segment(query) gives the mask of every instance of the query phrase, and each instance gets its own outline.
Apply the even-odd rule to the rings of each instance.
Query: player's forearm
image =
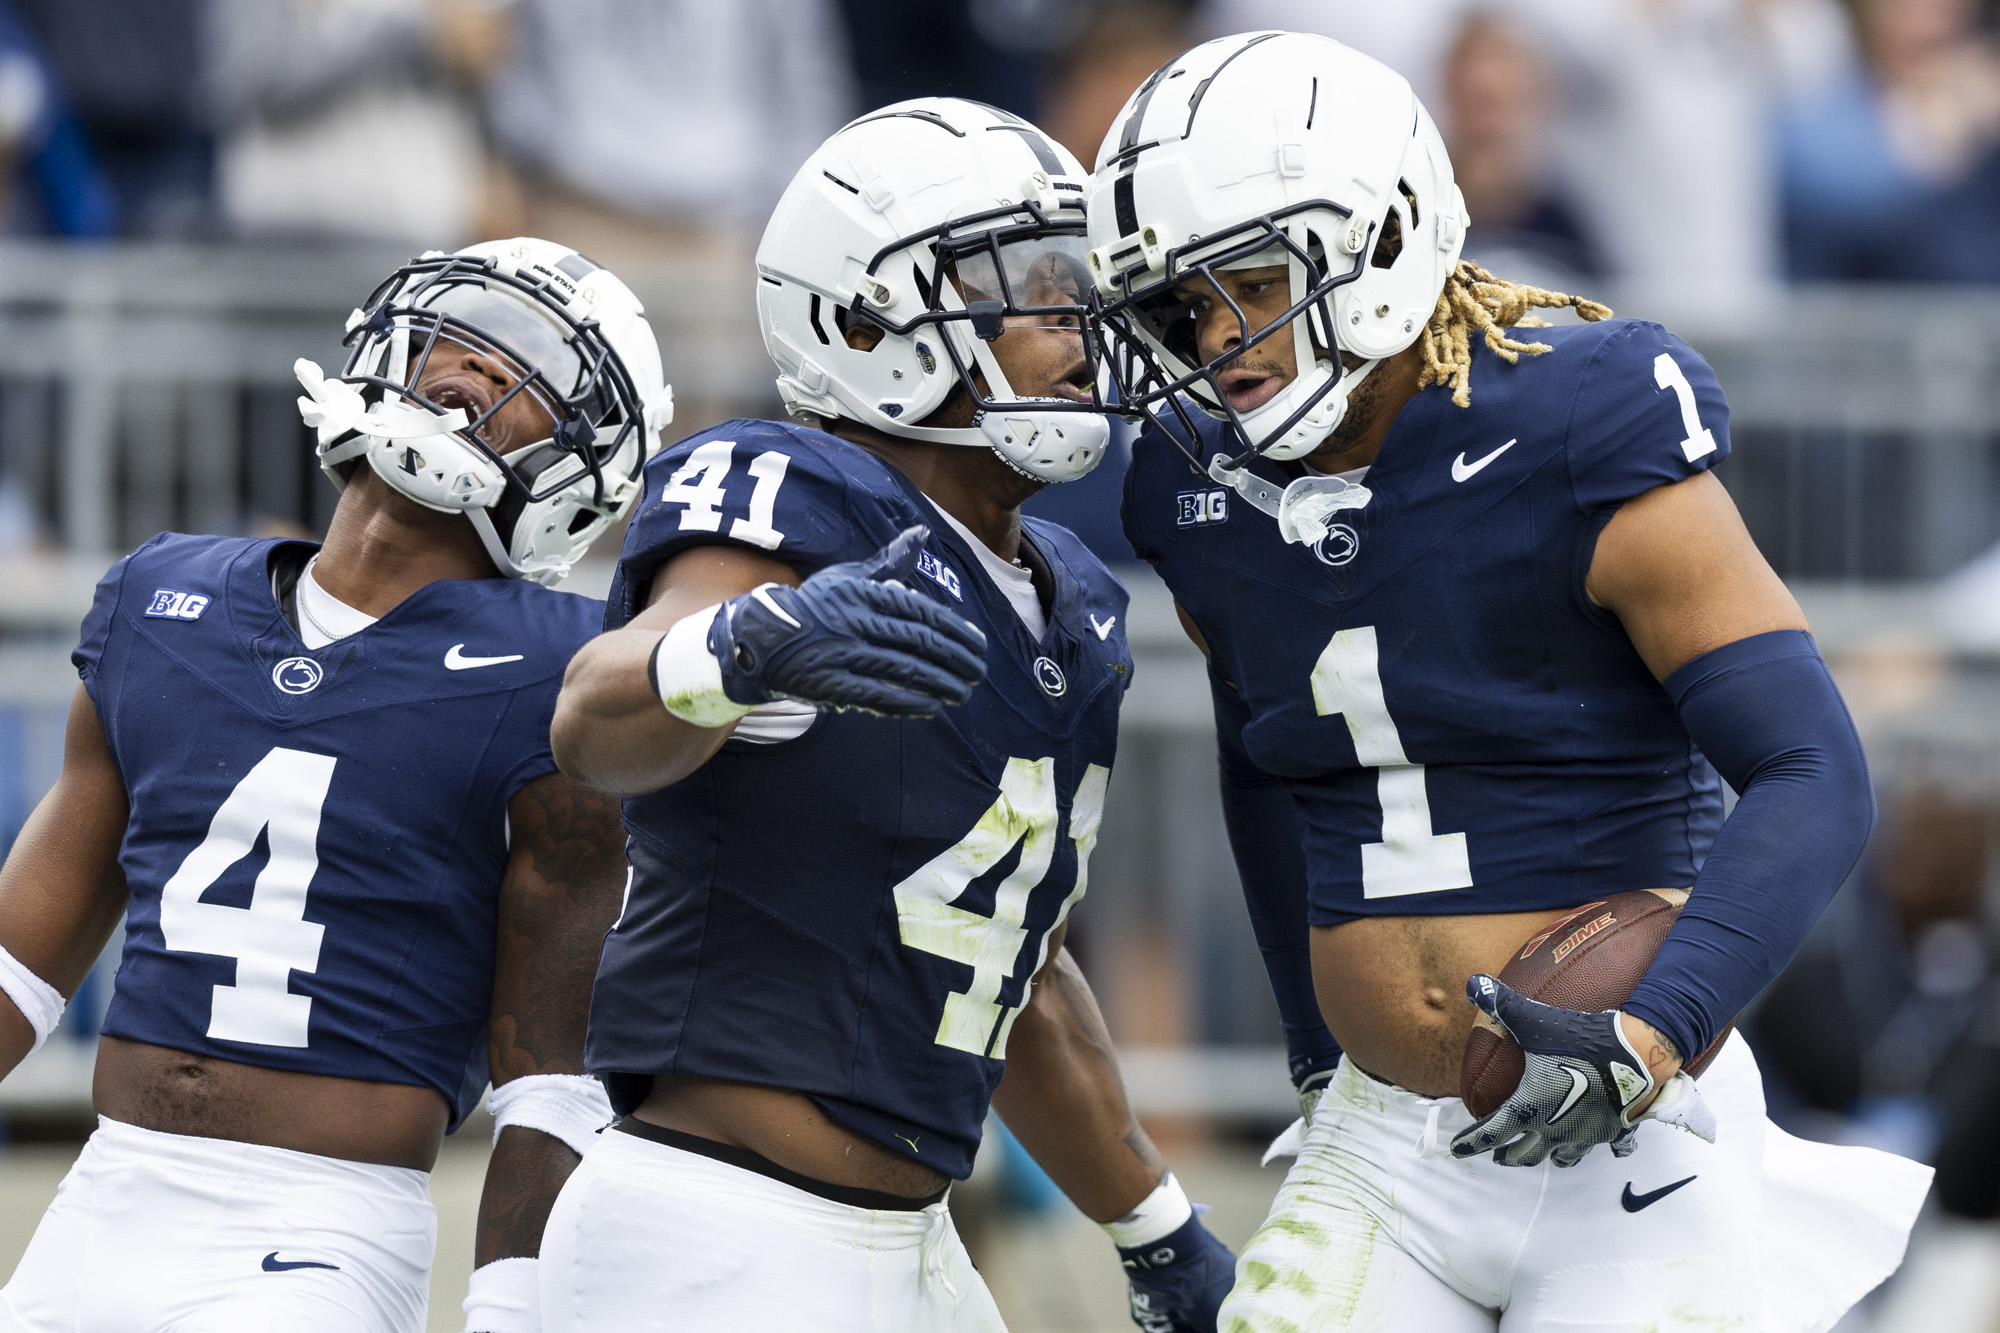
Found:
[[[660,631],[635,625],[603,635],[581,649],[567,671],[551,728],[552,747],[559,767],[568,775],[595,788],[618,795],[641,795],[677,782],[707,762],[729,733],[729,728],[700,728],[666,711],[653,684],[648,664],[661,637]]]
[[[126,911],[129,896],[117,857],[129,809],[122,778],[110,754],[94,705],[80,687],[73,698],[68,721],[63,772],[30,816],[0,871],[0,945],[27,977],[16,979],[29,989],[52,988],[64,1001],[74,995]],[[0,1076],[11,1070],[35,1045],[35,1029],[21,1006],[0,993]]]
[[[1057,955],[1009,1034],[1006,1072],[993,1098],[994,1108],[1022,1144],[1080,1210],[1102,1223],[1126,1216],[1159,1185],[1167,1167],[1130,1110],[1109,1035],[1089,986],[1065,950]]]
[[[1690,1061],[1782,971],[1857,860],[1875,821],[1875,805],[1864,752],[1840,695],[1809,634],[1782,630],[1743,639],[1695,659],[1669,677],[1667,684],[1691,738],[1740,796],[1695,880],[1689,901],[1624,1010],[1658,1030]]]
[[[559,1139],[538,1130],[511,1126],[502,1129],[490,1159],[479,1208],[475,1244],[475,1268],[506,1258],[538,1258],[546,1223],[559,1192],[582,1158]]]

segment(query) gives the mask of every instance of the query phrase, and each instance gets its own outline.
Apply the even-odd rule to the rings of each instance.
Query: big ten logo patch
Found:
[[[963,601],[962,586],[959,576],[929,551],[919,552],[917,571],[942,586],[954,599]]]
[[[1224,490],[1181,492],[1177,497],[1176,525],[1181,527],[1223,523],[1228,519],[1228,492]]]
[[[167,589],[156,590],[144,613],[145,617],[174,619],[186,621],[198,620],[212,600],[209,596]]]

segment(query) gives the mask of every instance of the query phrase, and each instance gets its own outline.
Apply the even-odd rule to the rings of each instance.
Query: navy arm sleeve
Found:
[[[1862,748],[1844,703],[1809,632],[1780,631],[1752,636],[1699,656],[1672,673],[1664,683],[1691,737],[1740,797],[1696,879],[1684,910],[1624,1010],[1657,1028],[1691,1060],[1783,970],[1856,861],[1873,826],[1876,810]]]
[[[1302,826],[1287,783],[1257,767],[1245,748],[1241,736],[1250,714],[1237,692],[1210,673],[1218,737],[1222,808],[1250,919],[1274,992],[1287,1045],[1290,1073],[1295,1085],[1304,1086],[1313,1075],[1333,1068],[1340,1056],[1340,1047],[1322,1020],[1314,989],[1306,909],[1307,878]]]

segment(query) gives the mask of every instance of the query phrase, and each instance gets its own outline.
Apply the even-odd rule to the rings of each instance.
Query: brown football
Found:
[[[1499,979],[1524,996],[1565,1008],[1593,1011],[1616,1007],[1630,997],[1677,917],[1688,894],[1682,889],[1649,889],[1622,893],[1582,905],[1531,936],[1498,974]],[[1461,1070],[1461,1097],[1475,1116],[1491,1114],[1516,1088],[1525,1070],[1525,1056],[1520,1046],[1483,1013],[1476,1013]],[[1729,1032],[1728,1027],[1685,1068],[1696,1078],[1709,1066]]]

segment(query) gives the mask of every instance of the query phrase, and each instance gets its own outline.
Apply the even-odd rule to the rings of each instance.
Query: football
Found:
[[[1679,914],[1688,894],[1682,889],[1648,889],[1623,893],[1585,904],[1555,920],[1526,941],[1497,977],[1524,996],[1564,1008],[1592,1011],[1615,1007],[1629,998]],[[1525,1070],[1525,1055],[1520,1046],[1484,1013],[1477,1013],[1461,1069],[1461,1097],[1475,1116],[1489,1115],[1515,1090]],[[1726,1029],[1685,1067],[1696,1078],[1709,1066],[1730,1030]]]

